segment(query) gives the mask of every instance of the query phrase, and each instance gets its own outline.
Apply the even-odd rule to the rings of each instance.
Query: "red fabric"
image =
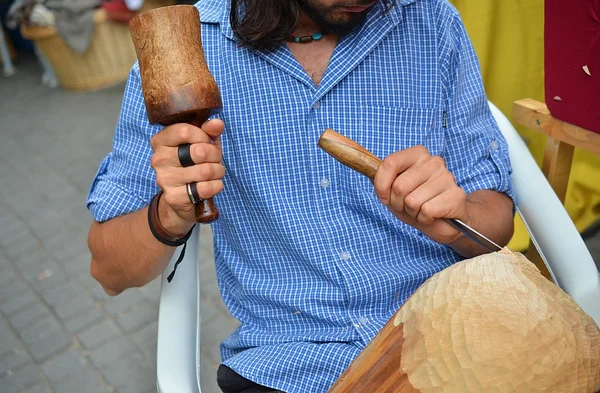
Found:
[[[600,0],[545,0],[545,87],[546,103],[553,116],[559,119],[595,132],[600,133]],[[592,76],[588,76],[583,68],[586,64]]]
[[[103,1],[102,6],[106,13],[107,19],[114,22],[127,23],[136,15],[136,12],[129,10],[123,0],[109,0],[107,1]]]

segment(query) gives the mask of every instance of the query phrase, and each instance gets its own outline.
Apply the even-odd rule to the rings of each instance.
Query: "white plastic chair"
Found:
[[[600,276],[588,249],[564,208],[534,160],[522,139],[508,120],[491,102],[490,108],[508,143],[513,171],[512,177],[518,200],[518,210],[534,242],[557,284],[564,290],[600,325]],[[200,323],[198,261],[198,227],[188,243],[187,253],[177,272],[176,278],[170,284],[166,282],[166,276],[172,269],[175,260],[172,260],[163,279],[158,328],[157,371],[157,388],[159,393],[200,393]]]

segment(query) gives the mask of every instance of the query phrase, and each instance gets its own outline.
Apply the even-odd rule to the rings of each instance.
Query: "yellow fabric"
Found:
[[[512,102],[522,98],[531,98],[544,102],[544,0],[450,0],[460,13],[478,55],[482,71],[484,83],[488,97],[508,118],[512,120]],[[580,231],[584,230],[600,218],[600,156],[576,149],[565,203],[566,209]],[[545,137],[537,132],[517,127],[539,165],[541,165],[545,144]],[[515,221],[515,234],[509,245],[511,249],[523,251],[528,247],[529,237],[521,220],[517,217]]]

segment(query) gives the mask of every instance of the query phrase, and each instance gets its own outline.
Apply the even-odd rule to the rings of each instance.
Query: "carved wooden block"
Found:
[[[561,289],[543,277],[537,268],[522,255],[506,249],[501,252],[482,256],[461,262],[435,275],[421,286],[351,365],[331,389],[329,393],[515,393],[535,393],[542,392],[565,393],[593,393],[600,389],[600,330],[593,320]]]

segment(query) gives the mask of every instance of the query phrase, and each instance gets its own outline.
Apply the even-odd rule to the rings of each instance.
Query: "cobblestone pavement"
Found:
[[[124,85],[92,93],[69,93],[60,89],[53,90],[40,85],[41,71],[34,58],[24,58],[18,65],[18,74],[11,78],[0,78],[0,393],[98,393],[102,392],[147,393],[155,391],[157,313],[160,284],[158,279],[142,289],[131,289],[116,297],[108,297],[89,274],[89,255],[86,236],[92,218],[85,207],[87,192],[100,161],[110,149]],[[204,247],[206,254],[201,260],[203,276],[202,289],[203,352],[202,365],[203,393],[220,393],[214,381],[220,357],[217,344],[237,326],[221,302],[216,284],[211,247]],[[203,243],[210,243],[210,231],[203,230]]]
[[[124,85],[92,93],[72,93],[44,88],[40,83],[41,71],[34,59],[26,58],[17,64],[19,73],[13,78],[0,78],[0,393],[98,393],[102,392],[149,393],[155,390],[156,322],[160,282],[156,281],[141,289],[129,290],[117,297],[109,298],[89,275],[89,254],[85,238],[92,219],[84,205],[90,182],[101,160],[110,149]],[[202,358],[201,371],[204,393],[218,393],[214,379],[219,359],[218,344],[236,325],[223,306],[216,287],[211,247],[204,247],[205,254],[201,259],[202,281]],[[600,234],[588,242],[596,258],[600,261]],[[202,244],[210,244],[210,231],[203,230]]]

